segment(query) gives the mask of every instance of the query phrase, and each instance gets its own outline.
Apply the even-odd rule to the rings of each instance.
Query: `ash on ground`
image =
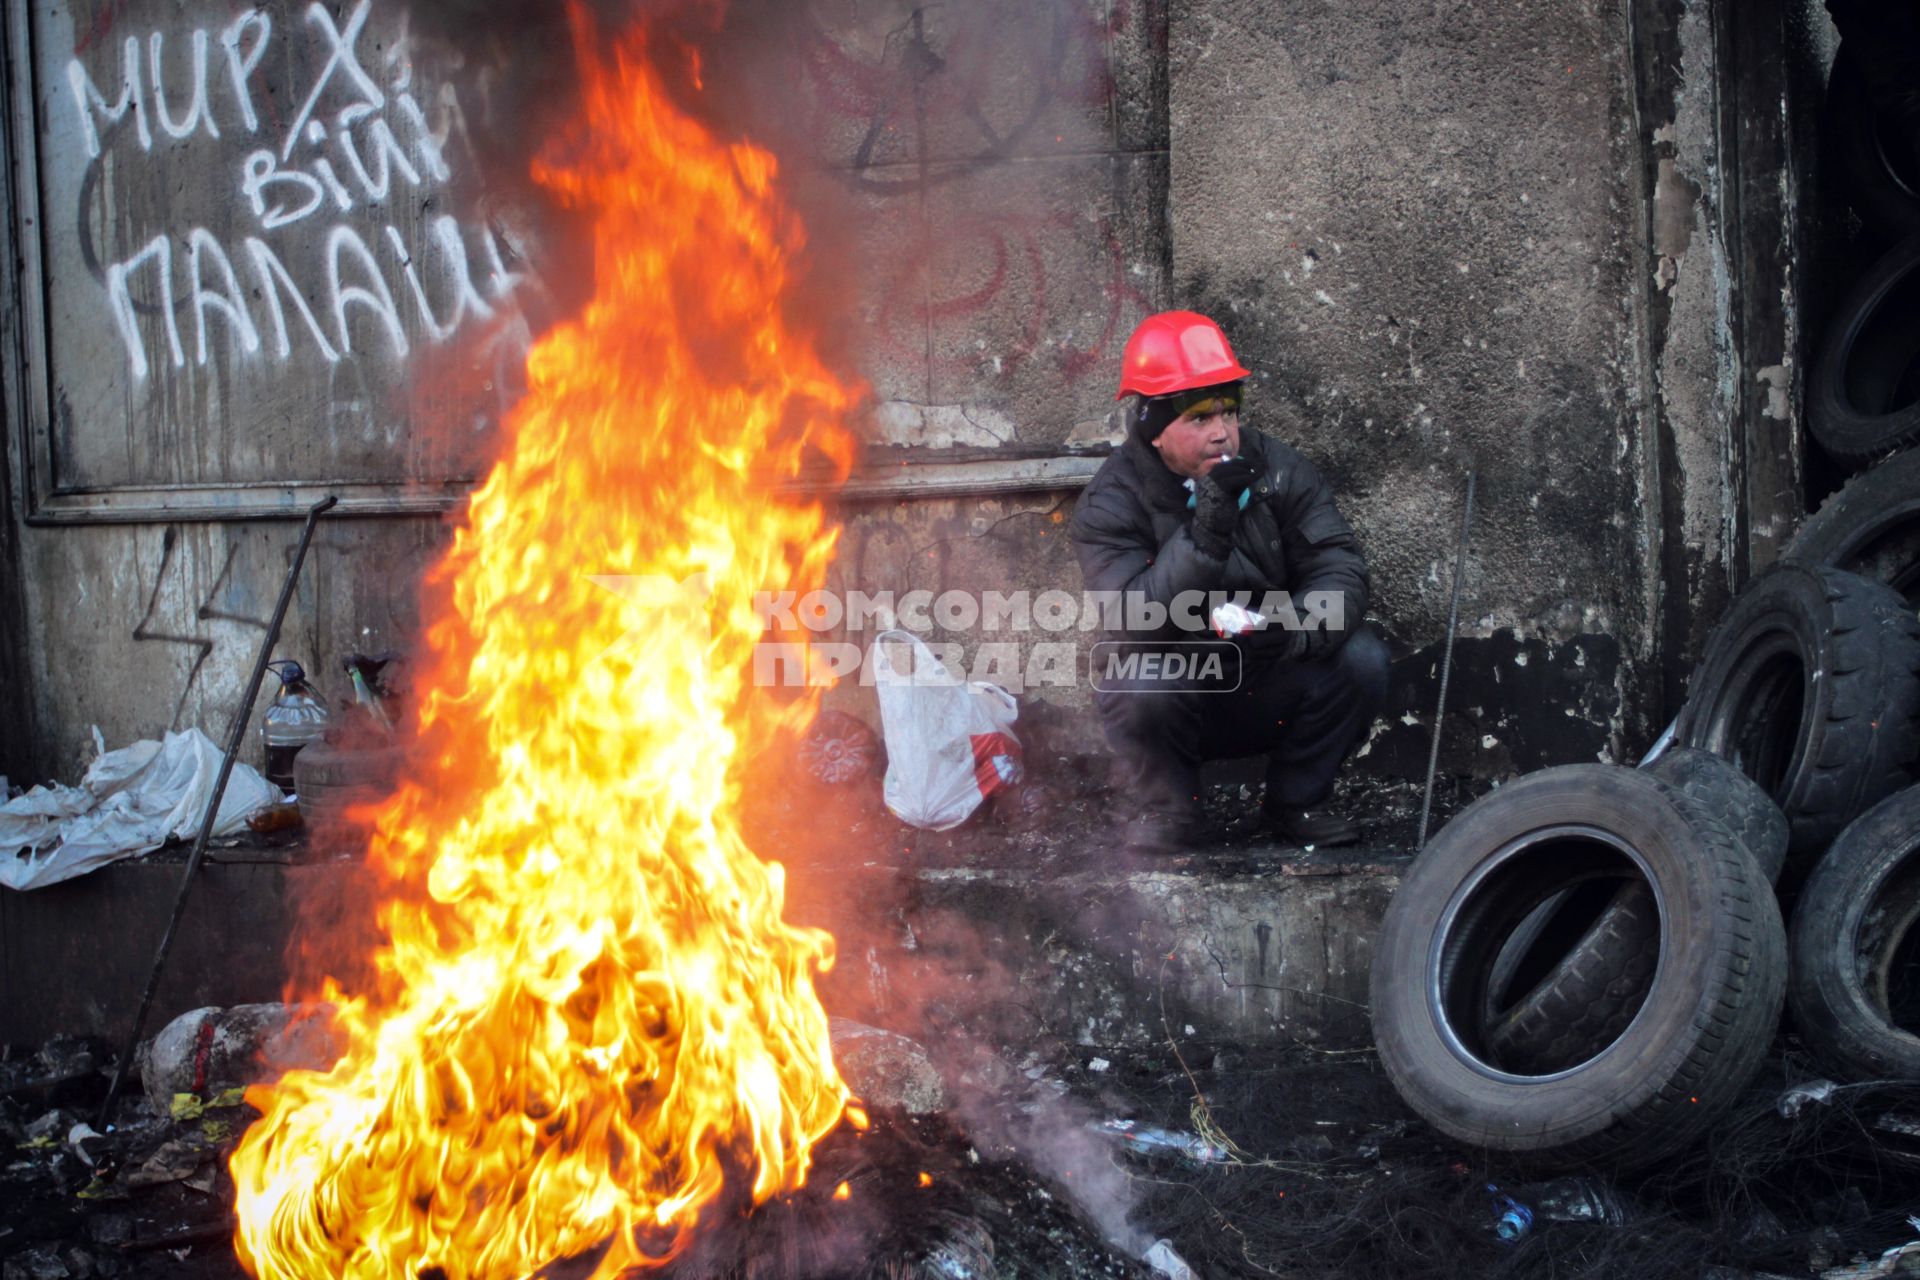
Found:
[[[987,1280],[1004,1275],[1053,1280],[1142,1280],[1155,1274],[1142,1262],[1110,1247],[1069,1196],[1051,1187],[1009,1152],[985,1153],[948,1117],[876,1109],[864,1129],[845,1123],[816,1147],[807,1186],[748,1213],[745,1206],[709,1206],[694,1246],[665,1273],[681,1280]],[[93,1125],[108,1086],[100,1046],[67,1041],[0,1059],[0,1139],[9,1154],[0,1170],[0,1274],[7,1280],[91,1280],[96,1277],[163,1277],[169,1280],[235,1280],[245,1274],[233,1250],[235,1190],[226,1164],[246,1127],[258,1117],[234,1089],[210,1098],[177,1094],[165,1115],[135,1092],[116,1109],[116,1122],[97,1133]],[[589,1257],[553,1264],[541,1273],[548,1280],[587,1275],[597,1259]]]
[[[844,1126],[819,1146],[807,1189],[748,1214],[712,1216],[726,1225],[667,1273],[676,1277],[825,1278],[1149,1277],[1148,1245],[1203,1276],[1399,1277],[1443,1271],[1459,1277],[1665,1278],[1882,1275],[1881,1256],[1920,1235],[1908,1217],[1920,1203],[1920,1085],[1894,1083],[1815,1090],[1795,1108],[1780,1098],[1810,1072],[1789,1043],[1708,1147],[1652,1171],[1522,1169],[1452,1145],[1405,1110],[1369,1051],[1275,1053],[1172,1043],[1133,1053],[1076,1048],[1048,1062],[1030,1056],[995,1094],[962,1104],[963,1117],[878,1111],[865,1132]],[[92,1277],[228,1278],[242,1275],[231,1245],[233,1192],[225,1161],[253,1113],[236,1096],[180,1097],[163,1117],[135,1093],[106,1134],[91,1131],[107,1077],[99,1046],[64,1041],[0,1059],[0,1138],[10,1150],[0,1177],[0,1268],[7,1280],[88,1280]],[[1545,1177],[1576,1174],[1604,1208],[1580,1220],[1554,1220],[1541,1200]],[[1504,1205],[1539,1209],[1517,1241],[1497,1234]]]
[[[1141,1055],[1077,1081],[1105,1104],[1173,1132],[1203,1134],[1230,1149],[1216,1160],[1175,1153],[1135,1175],[1142,1194],[1134,1215],[1173,1243],[1199,1275],[1364,1279],[1427,1274],[1492,1278],[1748,1280],[1811,1274],[1841,1280],[1905,1273],[1884,1256],[1920,1237],[1920,1226],[1909,1218],[1920,1205],[1920,1081],[1842,1086],[1797,1109],[1781,1106],[1786,1090],[1809,1079],[1813,1070],[1790,1042],[1779,1051],[1710,1144],[1651,1170],[1529,1168],[1457,1147],[1415,1118],[1397,1099],[1371,1051],[1274,1058],[1223,1049],[1207,1062],[1201,1049]],[[1513,1241],[1499,1236],[1502,1212],[1517,1203],[1528,1220]],[[1557,1220],[1549,1210],[1572,1186],[1584,1201]]]

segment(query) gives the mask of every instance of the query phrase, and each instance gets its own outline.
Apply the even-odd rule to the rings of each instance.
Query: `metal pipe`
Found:
[[[1444,715],[1466,558],[1468,548],[1476,484],[1476,473],[1469,470],[1461,529],[1452,584],[1449,620],[1444,644],[1429,760],[1416,848],[1416,852],[1424,848],[1428,833],[1431,807],[1440,751]]]
[[[1636,767],[1647,768],[1663,755],[1673,744],[1677,736],[1679,719],[1677,715],[1659,736]]]
[[[173,911],[160,943],[141,1002],[95,1125],[105,1131],[152,1005],[170,951],[213,830],[224,793],[287,610],[319,517],[338,503],[338,497],[330,495],[309,507],[302,534],[274,611],[261,643],[247,688],[231,722],[222,763],[178,889]]]

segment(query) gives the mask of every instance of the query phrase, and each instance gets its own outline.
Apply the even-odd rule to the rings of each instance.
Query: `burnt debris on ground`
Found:
[[[674,1274],[704,1277],[1144,1277],[1149,1246],[1207,1276],[1392,1277],[1426,1273],[1442,1258],[1453,1276],[1490,1277],[1875,1276],[1883,1254],[1920,1236],[1907,1218],[1920,1204],[1920,1084],[1815,1087],[1798,1052],[1777,1053],[1708,1146],[1649,1173],[1625,1176],[1606,1169],[1531,1171],[1458,1148],[1412,1117],[1368,1050],[1289,1054],[1172,1042],[1147,1051],[1064,1050],[1051,1062],[1030,1055],[990,1096],[963,1097],[953,1112],[928,1116],[876,1108],[865,1132],[845,1125],[818,1147],[809,1186],[709,1236]],[[0,1264],[8,1280],[141,1276],[212,1280],[243,1274],[231,1248],[233,1189],[225,1161],[253,1113],[235,1093],[176,1100],[164,1116],[135,1093],[106,1134],[90,1124],[105,1088],[104,1047],[65,1040],[0,1060]],[[1572,1175],[1586,1191],[1573,1210],[1548,1202]]]
[[[1909,1217],[1920,1204],[1920,1083],[1806,1087],[1813,1067],[1796,1049],[1775,1054],[1708,1145],[1650,1171],[1627,1175],[1608,1168],[1531,1168],[1460,1148],[1418,1121],[1399,1099],[1371,1051],[1275,1054],[1171,1045],[1131,1056],[1085,1054],[1063,1076],[1089,1109],[1202,1141],[1129,1146],[1121,1156],[1135,1200],[1131,1219],[1144,1231],[1167,1240],[1199,1275],[1366,1280],[1433,1273],[1437,1264],[1459,1277],[1683,1280],[1811,1274],[1847,1280],[1897,1272],[1884,1255],[1920,1237]]]
[[[162,1115],[137,1096],[121,1102],[114,1124],[95,1130],[111,1070],[104,1044],[62,1039],[26,1052],[9,1048],[0,1066],[0,1243],[5,1280],[87,1280],[93,1276],[188,1277],[238,1275],[231,1248],[233,1191],[225,1160],[253,1112],[245,1108],[237,1090],[172,1106]]]
[[[808,1186],[748,1214],[742,1206],[717,1206],[708,1217],[729,1227],[703,1234],[671,1273],[677,1276],[772,1280],[840,1277],[969,1279],[1012,1275],[1080,1280],[1137,1280],[1154,1274],[1145,1265],[1108,1245],[1066,1193],[1038,1176],[1009,1150],[984,1149],[946,1117],[875,1108],[864,1129],[845,1123],[816,1148]],[[244,1274],[232,1248],[234,1188],[226,1163],[255,1113],[235,1089],[207,1098],[177,1094],[164,1114],[138,1094],[121,1104],[118,1121],[100,1133],[90,1124],[106,1091],[102,1046],[57,1042],[0,1060],[0,1139],[8,1150],[0,1169],[0,1272],[9,1280],[89,1280],[93,1277],[164,1277],[168,1280],[224,1280]],[[592,1258],[548,1268],[554,1279],[591,1270]]]

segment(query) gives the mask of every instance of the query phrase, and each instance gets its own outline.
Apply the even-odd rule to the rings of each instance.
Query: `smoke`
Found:
[[[948,838],[960,846],[951,857],[899,851],[882,866],[866,861],[885,839],[902,840],[902,829],[884,810],[859,808],[854,788],[813,788],[770,771],[762,795],[779,788],[799,797],[786,821],[755,833],[790,866],[790,917],[828,928],[836,938],[839,959],[820,987],[830,1012],[907,1037],[923,1046],[948,1088],[951,1114],[985,1157],[1015,1157],[1083,1215],[1112,1247],[1138,1258],[1154,1239],[1130,1222],[1141,1192],[1122,1162],[1118,1141],[1097,1131],[1102,1122],[1131,1115],[1125,1103],[1072,1094],[1056,1071],[1092,1050],[1060,1039],[1072,1000],[1063,993],[1086,973],[1081,992],[1119,984],[1135,967],[1130,951],[1142,938],[1143,907],[1129,894],[1027,864],[1011,872],[1018,889],[962,851],[999,847],[1006,838],[986,815]],[[1159,1028],[1154,995],[1136,979],[1133,990],[1115,993],[1137,1034]],[[1082,870],[1104,854],[1095,830],[1065,842],[1058,871]],[[941,871],[925,875],[927,859],[938,857]]]
[[[871,999],[866,1016],[921,1042],[947,1082],[953,1099],[950,1111],[984,1155],[1017,1157],[1087,1218],[1109,1244],[1131,1256],[1139,1257],[1153,1240],[1128,1220],[1140,1198],[1112,1139],[1097,1132],[1099,1124],[1120,1114],[1074,1095],[1053,1071],[1079,1050],[1054,1039],[1049,1011],[1037,999],[1030,980],[1013,967],[1023,944],[953,910],[904,910],[898,904],[885,916],[896,947],[869,936],[854,966],[865,970],[860,984]]]
[[[1080,1210],[1109,1244],[1132,1257],[1141,1257],[1153,1239],[1129,1220],[1140,1199],[1132,1177],[1116,1162],[1116,1142],[1095,1132],[1099,1122],[1109,1118],[1067,1092],[1063,1084],[1042,1075],[1020,1097],[982,1090],[962,1092],[953,1110],[975,1142],[989,1148],[1002,1148],[1018,1156]]]

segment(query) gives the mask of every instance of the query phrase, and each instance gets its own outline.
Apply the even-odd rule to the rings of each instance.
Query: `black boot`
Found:
[[[1306,847],[1334,847],[1356,844],[1360,838],[1360,832],[1352,822],[1338,813],[1323,806],[1307,807],[1270,807],[1265,811],[1270,832],[1281,842]]]
[[[1123,839],[1123,853],[1136,856],[1168,856],[1180,853],[1194,844],[1200,824],[1197,812],[1179,812],[1161,808],[1151,808],[1142,812],[1127,824]]]

